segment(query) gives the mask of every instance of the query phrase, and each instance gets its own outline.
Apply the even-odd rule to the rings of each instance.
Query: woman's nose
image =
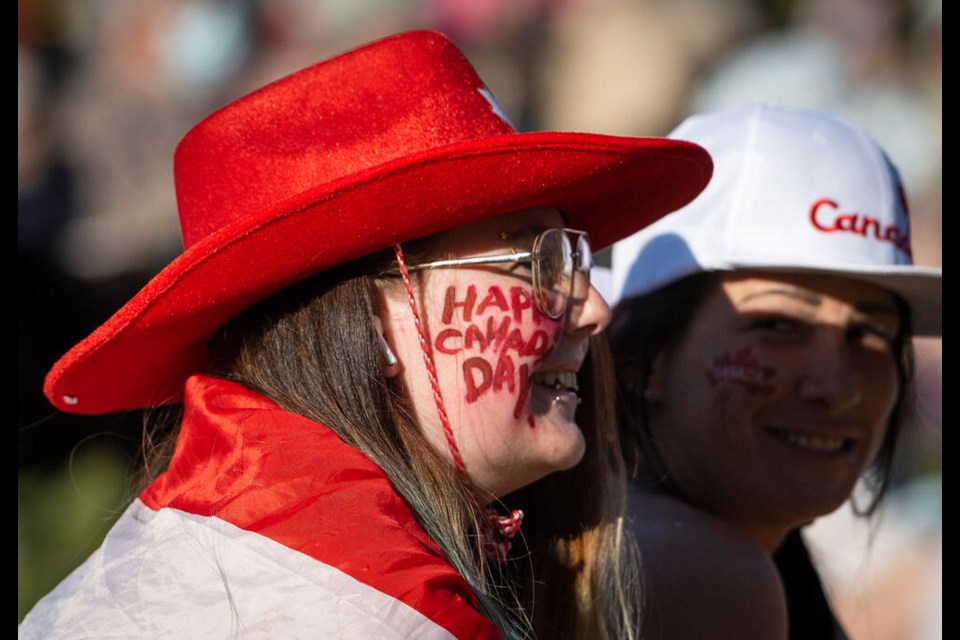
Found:
[[[860,403],[863,398],[858,372],[851,362],[850,354],[845,346],[831,340],[820,340],[812,347],[814,351],[806,361],[806,370],[799,382],[798,393],[803,400],[820,404],[832,412],[841,412]]]
[[[610,309],[601,295],[591,284],[586,286],[574,287],[574,291],[569,302],[565,329],[567,334],[588,336],[600,333],[608,326],[611,316]]]

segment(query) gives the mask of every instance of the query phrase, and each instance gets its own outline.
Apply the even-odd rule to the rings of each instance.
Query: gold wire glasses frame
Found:
[[[564,314],[573,291],[574,276],[575,272],[584,276],[587,284],[592,266],[592,253],[587,232],[568,228],[549,228],[535,236],[531,252],[441,260],[408,266],[408,272],[439,268],[492,264],[529,262],[532,266],[533,289],[535,301],[540,312],[554,320]],[[576,245],[570,242],[570,235],[576,236]]]

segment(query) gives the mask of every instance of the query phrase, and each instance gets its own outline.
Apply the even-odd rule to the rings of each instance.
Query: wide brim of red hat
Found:
[[[566,214],[569,226],[588,231],[595,248],[603,248],[688,203],[705,187],[713,171],[709,155],[698,145],[670,139],[625,138],[588,134],[546,132],[504,135],[447,146],[410,156],[316,187],[211,234],[183,252],[100,327],[61,358],[47,375],[43,391],[56,407],[72,413],[97,414],[141,408],[180,401],[184,379],[203,368],[207,340],[223,324],[259,300],[310,275],[387,247],[508,212],[541,206],[554,206]]]

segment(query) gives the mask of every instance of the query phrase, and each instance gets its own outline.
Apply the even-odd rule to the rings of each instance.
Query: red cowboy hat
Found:
[[[565,211],[570,226],[586,230],[599,249],[689,202],[705,187],[713,168],[708,154],[699,146],[675,140],[625,138],[573,133],[516,133],[464,56],[444,36],[429,32],[412,32],[386,38],[290,75],[220,109],[195,126],[180,143],[175,154],[175,179],[185,251],[94,332],[62,357],[47,375],[44,392],[57,408],[79,414],[99,414],[179,401],[184,380],[202,366],[207,339],[228,320],[261,299],[309,275],[390,246],[514,210],[549,205]]]

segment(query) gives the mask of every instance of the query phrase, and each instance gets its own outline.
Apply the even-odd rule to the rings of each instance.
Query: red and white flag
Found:
[[[19,638],[425,638],[500,638],[499,629],[477,611],[474,594],[416,522],[408,506],[395,494],[381,469],[326,428],[284,410],[237,384],[196,375],[187,382],[184,425],[170,467],[127,509],[96,552],[31,611],[18,628]]]

